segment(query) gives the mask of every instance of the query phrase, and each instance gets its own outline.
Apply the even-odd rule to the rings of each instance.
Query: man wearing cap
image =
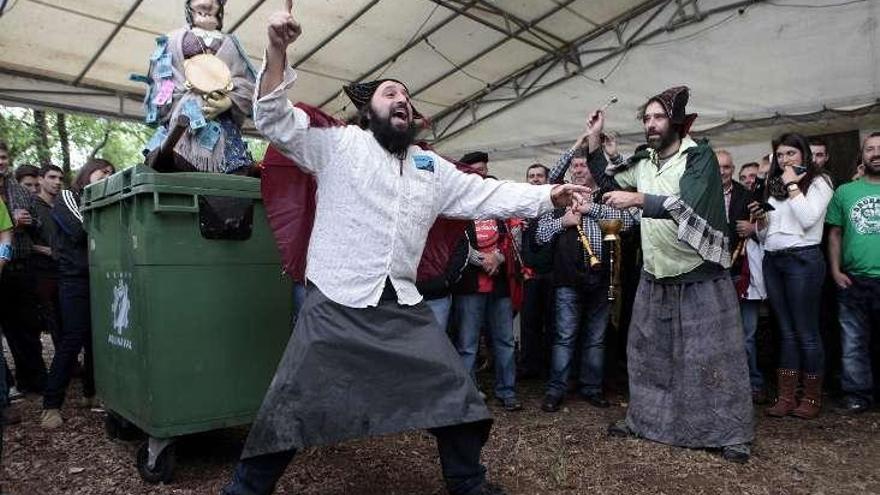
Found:
[[[317,179],[317,207],[306,263],[307,295],[292,336],[245,445],[242,458],[223,494],[270,494],[297,450],[358,438],[426,428],[436,437],[442,470],[449,493],[467,495],[505,493],[498,487],[487,483],[479,455],[490,430],[491,416],[459,357],[415,287],[417,267],[430,226],[439,215],[454,218],[536,216],[557,206],[579,201],[586,188],[574,186],[535,186],[488,180],[461,172],[434,152],[412,145],[420,116],[413,107],[404,84],[391,79],[352,85],[345,90],[358,110],[360,126],[319,128],[311,125],[308,112],[292,106],[285,94],[297,77],[287,65],[286,50],[302,31],[291,15],[292,1],[288,1],[288,10],[271,15],[268,31],[269,45],[254,104],[255,126],[279,151]]]
[[[482,151],[477,151],[473,152],[470,152],[464,155],[459,161],[470,166],[473,171],[485,177],[488,175],[488,164],[489,158],[487,153]]]
[[[502,219],[489,218],[470,221],[465,230],[465,238],[462,242],[467,245],[468,262],[459,279],[452,289],[454,297],[454,326],[457,331],[455,346],[466,368],[474,372],[478,352],[481,330],[485,329],[490,340],[495,370],[494,396],[507,412],[522,410],[522,404],[516,397],[515,342],[513,328],[513,320],[515,305],[512,297],[513,285],[519,283],[516,279],[511,279],[510,275],[519,269],[512,245],[512,227],[515,222]],[[483,176],[488,171],[488,154],[484,152],[470,152],[458,160]]]
[[[608,192],[604,197],[605,204],[617,208],[642,207],[641,233],[644,267],[634,305],[627,350],[630,400],[626,418],[608,428],[611,435],[633,435],[672,445],[694,448],[718,448],[726,460],[745,463],[750,457],[750,443],[753,438],[753,417],[747,361],[735,290],[727,271],[731,263],[720,172],[715,154],[706,141],[696,142],[687,133],[697,115],[686,113],[688,87],[673,87],[649,99],[640,112],[647,142],[624,164],[608,166],[599,144],[605,117],[602,111],[593,112],[586,127],[591,172],[600,186],[636,190]]]

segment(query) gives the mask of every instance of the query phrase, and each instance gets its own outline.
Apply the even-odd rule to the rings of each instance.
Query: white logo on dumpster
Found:
[[[130,310],[129,289],[128,284],[125,278],[119,278],[113,290],[113,300],[111,308],[112,316],[112,325],[118,336],[111,333],[108,336],[108,342],[112,345],[130,350],[133,348],[131,340],[123,337],[123,331],[128,329],[129,325],[129,314]]]

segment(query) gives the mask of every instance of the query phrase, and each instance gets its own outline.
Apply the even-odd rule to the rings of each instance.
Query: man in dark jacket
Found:
[[[52,208],[61,189],[63,174],[62,168],[52,165],[48,165],[41,168],[39,172],[39,192],[35,198],[35,203],[37,214],[40,224],[39,236],[35,243],[32,263],[34,268],[41,320],[52,337],[55,349],[60,348],[59,330],[60,332],[58,289],[58,262],[51,247],[55,241],[57,234],[57,225],[51,216]]]
[[[552,246],[539,245],[534,241],[539,223],[535,220],[524,220],[523,227],[520,231],[520,250],[524,264],[523,271],[524,278],[523,287],[524,296],[521,317],[521,348],[518,378],[523,379],[542,377],[547,373],[549,358],[549,351],[552,341],[553,317],[554,313],[552,281],[553,259]],[[527,182],[534,185],[548,184],[549,171],[546,166],[536,163],[527,168]]]
[[[752,200],[752,195],[744,186],[733,180],[735,166],[731,154],[726,150],[720,149],[715,151],[721,177],[725,206],[725,212],[728,225],[728,237],[732,254],[738,254],[737,259],[733,259],[733,265],[730,270],[735,282],[741,270],[742,258],[744,254],[744,240],[752,233],[742,231],[742,224],[737,224],[742,221],[748,221],[750,217],[748,205]],[[746,234],[741,236],[740,232]]]

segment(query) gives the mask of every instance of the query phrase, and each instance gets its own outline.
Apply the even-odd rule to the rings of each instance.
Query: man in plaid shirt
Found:
[[[603,252],[602,234],[598,221],[602,219],[620,219],[623,223],[623,229],[627,230],[638,222],[640,213],[636,208],[621,210],[597,203],[601,195],[587,165],[583,139],[579,139],[576,145],[562,155],[550,175],[551,182],[561,182],[567,170],[571,167],[571,183],[592,188],[593,194],[590,199],[574,207],[562,208],[546,214],[539,219],[535,240],[538,245],[553,244],[553,284],[555,288],[556,320],[551,357],[550,377],[541,409],[547,412],[558,412],[566,391],[574,354],[574,346],[582,331],[580,361],[578,371],[579,395],[594,406],[603,408],[610,406],[603,394],[605,340],[611,305],[606,295],[610,275],[606,264],[591,267],[590,256],[582,242],[586,238],[594,255],[601,261]]]
[[[14,225],[12,246],[13,259],[6,264],[0,284],[0,298],[8,310],[0,311],[0,321],[15,364],[16,372],[15,383],[9,382],[10,387],[15,384],[20,392],[42,393],[46,383],[47,373],[42,354],[35,287],[36,282],[30,263],[30,258],[33,251],[33,239],[37,235],[40,224],[36,213],[34,196],[15,181],[12,166],[12,158],[5,143],[0,142],[0,197],[6,204]]]

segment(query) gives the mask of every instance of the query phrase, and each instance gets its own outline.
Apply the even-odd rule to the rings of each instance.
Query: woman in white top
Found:
[[[820,247],[826,210],[833,194],[832,182],[814,164],[807,139],[800,134],[783,134],[773,143],[774,153],[770,172],[767,177],[763,200],[768,204],[766,215],[758,203],[750,205],[758,214],[758,236],[765,248],[763,266],[767,295],[778,322],[780,331],[780,349],[778,375],[778,395],[775,404],[766,411],[768,415],[776,417],[791,415],[807,419],[815,418],[820,412],[824,355],[819,330],[819,312],[822,287],[826,269],[825,260]],[[798,403],[795,393],[799,376],[803,376],[804,394]]]

